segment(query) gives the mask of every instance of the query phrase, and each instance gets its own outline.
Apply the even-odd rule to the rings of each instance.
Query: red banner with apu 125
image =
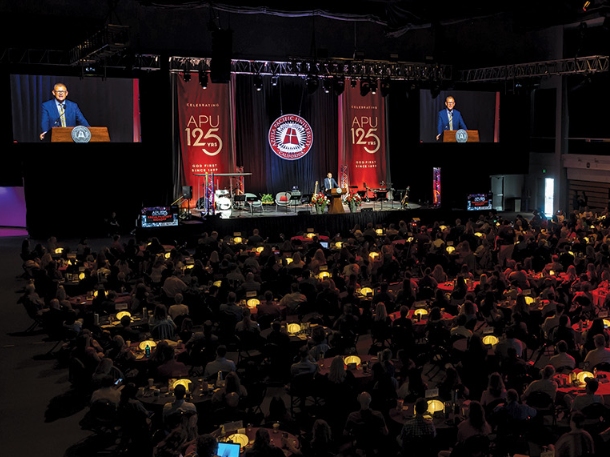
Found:
[[[360,188],[385,188],[387,177],[387,154],[385,133],[386,129],[385,108],[385,99],[379,92],[375,94],[369,93],[362,97],[358,88],[347,87],[340,98],[339,113],[339,131],[340,137],[339,166],[346,165],[350,185],[356,185]]]
[[[186,83],[182,77],[177,77],[177,107],[183,170],[186,183],[195,189],[199,180],[198,174],[228,173],[231,152],[230,129],[230,96],[228,84],[217,84],[209,83],[206,90],[194,80]]]

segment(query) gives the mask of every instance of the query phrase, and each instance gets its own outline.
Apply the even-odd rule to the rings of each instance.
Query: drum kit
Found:
[[[386,183],[381,180],[379,188],[369,188],[366,183],[363,183],[364,191],[358,191],[359,195],[367,202],[374,201],[389,201],[391,206],[393,204],[395,195],[400,198],[400,204],[402,208],[406,208],[408,202],[409,190],[409,186],[405,189],[396,189],[392,187],[393,183]],[[369,196],[369,192],[373,193],[372,197]],[[353,188],[358,186],[349,186]]]
[[[230,210],[232,207],[232,203],[231,196],[229,190],[219,190],[221,189],[215,191],[215,206],[217,210]]]

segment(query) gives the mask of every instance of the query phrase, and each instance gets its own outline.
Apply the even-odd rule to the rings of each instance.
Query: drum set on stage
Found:
[[[368,187],[366,181],[363,185],[364,189],[357,192],[365,202],[381,202],[382,207],[383,209],[383,202],[389,202],[392,208],[394,201],[400,201],[400,207],[407,210],[410,190],[409,186],[405,189],[396,189],[392,187],[393,183],[386,183],[381,180],[379,188],[372,188]],[[351,186],[350,187],[356,188],[359,186]]]

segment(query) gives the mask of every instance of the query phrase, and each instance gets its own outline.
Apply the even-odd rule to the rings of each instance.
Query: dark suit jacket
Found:
[[[449,121],[447,108],[443,110],[439,111],[438,117],[437,132],[439,135],[443,133],[444,130],[449,130]],[[462,129],[466,130],[468,129],[459,111],[453,108],[453,130],[457,130]]]
[[[59,112],[55,98],[42,103],[41,126],[41,132],[46,132],[50,131],[52,127],[61,127],[61,121]],[[78,125],[82,125],[88,127],[90,126],[88,122],[80,110],[77,103],[65,99],[65,118],[67,127],[73,127]]]

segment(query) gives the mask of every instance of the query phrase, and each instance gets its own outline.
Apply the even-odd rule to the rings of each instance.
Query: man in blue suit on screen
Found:
[[[455,99],[451,96],[447,96],[445,102],[446,109],[441,110],[438,115],[437,132],[436,140],[439,140],[442,134],[446,130],[457,130],[462,129],[467,130],[467,127],[459,111],[455,109]]]
[[[46,134],[54,127],[73,127],[79,125],[89,127],[90,125],[80,110],[77,103],[67,100],[68,92],[66,86],[62,83],[56,83],[52,92],[54,98],[45,102],[42,104],[41,125],[40,141],[44,139]]]

